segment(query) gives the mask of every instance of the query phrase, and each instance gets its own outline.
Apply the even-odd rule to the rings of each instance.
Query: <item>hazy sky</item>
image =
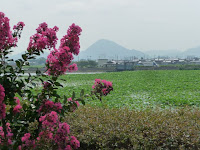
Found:
[[[60,38],[66,33],[68,26],[74,23],[82,27],[83,30],[81,38],[81,50],[84,50],[99,39],[109,39],[127,48],[144,51],[157,49],[165,50],[172,49],[185,50],[193,47],[200,46],[200,0],[0,0],[0,11],[4,12],[6,16],[10,18],[12,26],[19,21],[23,21],[26,25],[17,49],[18,51],[26,49],[31,35],[35,33],[35,29],[37,28],[39,23],[47,22],[51,28],[56,24],[59,28],[58,38]]]

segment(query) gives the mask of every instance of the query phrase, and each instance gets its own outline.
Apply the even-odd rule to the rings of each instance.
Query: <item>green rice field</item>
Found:
[[[164,108],[174,106],[172,107],[195,106],[200,106],[200,70],[173,70],[175,71],[167,70],[162,70],[160,71],[136,71],[118,72],[95,74],[70,74],[62,76],[61,78],[66,80],[65,82],[60,80],[61,84],[65,87],[59,89],[59,95],[66,95],[69,97],[71,97],[73,90],[76,94],[76,97],[80,97],[79,96],[81,89],[84,89],[86,94],[91,92],[93,83],[96,78],[108,80],[113,82],[113,86],[114,90],[107,96],[103,98],[103,104],[97,100],[87,99],[85,104],[89,104],[93,106],[101,106],[103,105],[109,107],[122,108],[120,107],[137,108],[139,109],[144,108],[158,108],[156,107]]]

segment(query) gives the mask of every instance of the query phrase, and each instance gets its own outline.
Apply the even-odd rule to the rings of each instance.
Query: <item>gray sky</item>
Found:
[[[35,33],[35,29],[37,28],[39,23],[46,22],[48,23],[50,28],[56,25],[60,28],[58,35],[59,39],[66,33],[68,26],[74,23],[78,24],[83,30],[81,38],[81,50],[84,50],[99,39],[109,39],[127,48],[144,51],[157,49],[165,50],[172,49],[185,50],[189,48],[195,47],[200,45],[200,0],[0,0],[0,11],[4,12],[6,16],[10,18],[12,26],[19,21],[23,21],[26,25],[20,41],[18,45],[19,47],[15,53],[22,51],[27,47],[30,36]]]

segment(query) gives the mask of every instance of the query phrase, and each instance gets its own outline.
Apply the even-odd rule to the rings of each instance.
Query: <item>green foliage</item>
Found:
[[[160,111],[148,109],[140,111],[134,110],[130,110],[126,108],[122,109],[118,109],[114,108],[113,109],[85,106],[86,107],[81,107],[74,113],[66,117],[66,121],[71,124],[71,132],[78,138],[81,143],[81,149],[137,149],[200,149],[200,137],[199,133],[200,127],[200,110],[194,108],[174,109],[172,110],[168,109]]]

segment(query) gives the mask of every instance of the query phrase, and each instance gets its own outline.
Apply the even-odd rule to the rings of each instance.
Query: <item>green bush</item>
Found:
[[[139,111],[126,109],[119,109],[115,108],[111,109],[86,106],[85,107],[81,107],[74,113],[66,117],[66,121],[71,125],[71,130],[74,135],[78,138],[81,144],[81,149],[196,149],[200,148],[200,133],[199,135],[200,127],[200,110],[195,108],[195,109],[188,108],[173,110],[143,110]]]

